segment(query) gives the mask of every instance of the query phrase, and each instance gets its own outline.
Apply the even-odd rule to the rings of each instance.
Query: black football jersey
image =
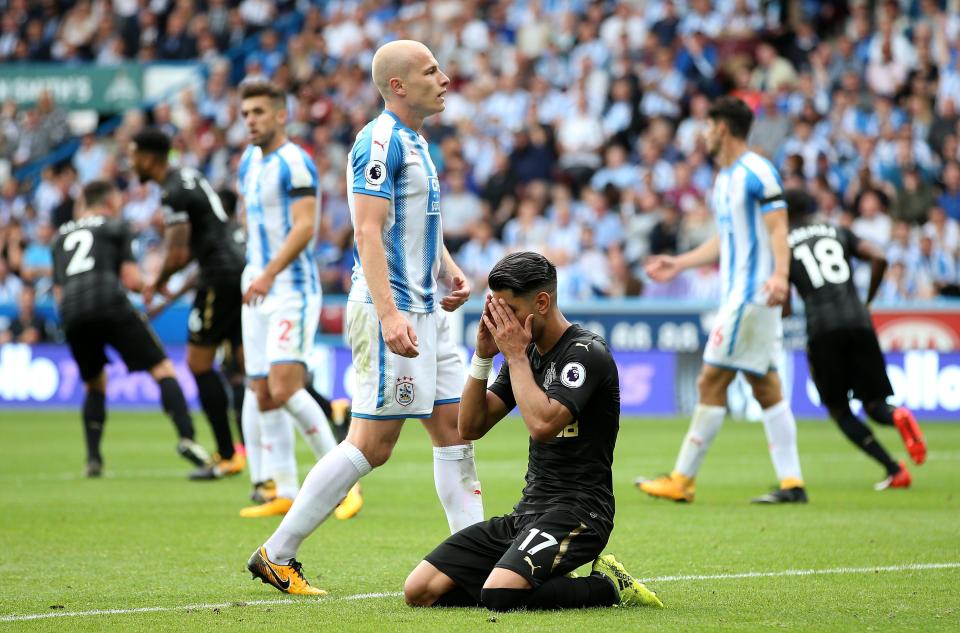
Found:
[[[822,223],[794,227],[787,236],[791,250],[790,279],[804,300],[808,338],[830,331],[873,327],[868,311],[860,299],[853,281],[851,257],[856,251],[860,239],[847,229]]]
[[[135,262],[132,251],[132,235],[127,224],[121,220],[98,215],[84,217],[61,225],[53,245],[55,283],[61,287],[60,316],[65,328],[76,322],[100,318],[107,312],[133,309],[120,282],[120,270],[123,262]]]
[[[187,222],[191,224],[190,239],[191,254],[199,264],[199,280],[201,284],[216,284],[236,281],[239,285],[239,278],[245,265],[245,252],[242,244],[235,239],[236,227],[229,219],[217,194],[201,173],[191,168],[170,169],[163,186],[162,201],[165,225]]]
[[[620,402],[618,370],[606,343],[601,337],[575,324],[567,329],[554,347],[542,357],[533,343],[528,347],[527,356],[537,383],[550,398],[559,401],[571,411],[574,421],[546,443],[530,439],[528,465],[522,497],[514,511],[519,514],[536,514],[562,509],[604,524],[612,530],[615,507],[612,485],[612,461],[619,426]],[[497,378],[490,388],[511,410],[516,406],[508,364],[504,362]]]

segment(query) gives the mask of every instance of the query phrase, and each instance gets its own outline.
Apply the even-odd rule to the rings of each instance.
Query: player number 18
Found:
[[[850,270],[841,246],[834,238],[822,238],[815,243],[812,252],[808,244],[804,243],[793,249],[794,258],[801,261],[814,288],[821,288],[825,283],[840,284],[844,283],[850,278]]]

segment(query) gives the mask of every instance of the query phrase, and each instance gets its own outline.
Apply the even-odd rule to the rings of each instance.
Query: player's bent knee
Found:
[[[407,605],[413,607],[430,607],[444,594],[452,589],[455,585],[452,580],[427,561],[422,561],[409,575],[404,584],[404,598]]]
[[[187,358],[187,365],[192,374],[197,375],[203,374],[209,371],[213,368],[213,357],[202,354],[192,354],[188,353]]]
[[[153,378],[158,381],[167,378],[175,378],[176,376],[174,367],[172,363],[169,359],[165,359],[150,369],[150,373]]]

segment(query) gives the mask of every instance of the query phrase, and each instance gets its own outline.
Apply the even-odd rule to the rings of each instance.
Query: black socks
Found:
[[[851,413],[847,413],[838,417],[837,422],[841,430],[847,438],[865,453],[883,465],[889,475],[893,475],[900,471],[899,466],[876,439],[872,432],[861,420]]]
[[[158,381],[163,409],[175,424],[179,438],[194,439],[194,428],[184,395],[176,379],[171,377],[166,377]]]
[[[213,370],[200,374],[194,374],[202,407],[214,434],[217,446],[217,451],[222,459],[229,459],[233,457],[234,451],[228,413],[229,403],[224,383],[219,373]]]
[[[88,461],[102,462],[100,451],[100,444],[106,415],[105,408],[105,394],[92,389],[88,389],[83,403],[82,414],[88,457]]]
[[[531,610],[549,610],[612,606],[620,602],[619,593],[608,578],[601,574],[594,574],[585,577],[571,578],[564,576],[553,577],[536,589],[511,589],[501,588],[481,590],[481,601],[484,606],[493,611],[509,611],[524,608]]]

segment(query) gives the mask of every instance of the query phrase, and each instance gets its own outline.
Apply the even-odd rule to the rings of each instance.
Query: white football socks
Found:
[[[695,478],[706,455],[723,422],[725,414],[725,407],[712,405],[697,404],[693,414],[688,432],[681,446],[675,466],[674,471],[690,478]]]
[[[459,445],[433,448],[434,458],[434,473],[436,490],[447,517],[451,534],[469,526],[484,520],[481,490],[475,467],[473,444]]]
[[[336,441],[329,423],[320,406],[305,389],[301,388],[288,399],[284,406],[285,410],[293,417],[303,437],[313,452],[316,458],[320,458],[338,445]]]
[[[763,411],[763,423],[769,447],[771,457],[777,477],[783,487],[803,486],[803,482],[798,452],[796,423],[788,402],[785,400]]]
[[[296,497],[298,489],[297,464],[295,454],[295,437],[292,417],[282,408],[268,411],[261,411],[261,437],[263,452],[262,474],[268,479],[273,478],[277,488],[277,496],[292,499]]]
[[[258,484],[269,478],[262,470],[263,466],[260,415],[256,394],[250,389],[246,387],[241,412],[241,421],[251,484]]]
[[[348,441],[344,441],[318,461],[305,478],[301,492],[275,532],[264,544],[270,561],[284,563],[295,556],[302,542],[327,518],[357,481],[373,469],[360,450]]]

